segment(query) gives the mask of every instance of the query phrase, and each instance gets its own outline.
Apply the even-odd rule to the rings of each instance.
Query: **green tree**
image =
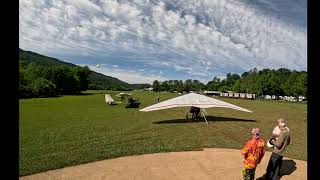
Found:
[[[290,75],[285,83],[284,82],[283,88],[285,95],[294,96],[296,95],[295,91],[296,81],[299,75],[296,71],[293,71]]]
[[[240,79],[239,79],[235,81],[232,87],[232,91],[239,92],[244,92],[244,88],[243,87]]]
[[[160,84],[158,80],[155,80],[153,83],[152,88],[153,86],[153,91],[157,91],[156,92],[160,91]]]
[[[227,91],[231,90],[230,89],[230,87],[226,85],[221,85],[223,86],[220,86],[218,90],[222,92]]]
[[[52,69],[52,75],[50,81],[52,81],[56,86],[56,87],[61,94],[72,94],[79,93],[80,91],[80,82],[76,77],[74,73],[71,68],[64,66],[57,66]]]
[[[33,94],[32,89],[29,85],[31,84],[31,79],[28,79],[27,75],[26,77],[26,73],[25,68],[28,67],[20,64],[19,65],[19,98],[29,98],[33,97]]]
[[[196,91],[203,90],[205,87],[205,85],[201,82],[198,80],[193,80],[192,83],[192,90]]]
[[[307,97],[307,74],[306,72],[302,72],[298,78],[297,83],[298,90],[297,94],[302,95],[306,97]]]
[[[177,81],[179,80],[175,80],[176,84],[176,89],[177,91],[182,93],[184,89],[184,84],[182,80]]]
[[[297,96],[301,95],[306,96],[307,94],[307,75],[305,72],[299,73],[295,71],[293,71],[289,77],[286,82],[283,86],[284,90],[287,95],[293,96]]]
[[[248,72],[243,73],[241,77],[241,83],[243,91],[243,92],[250,93],[258,93],[259,89],[259,85],[257,83],[258,76],[258,72],[256,68],[252,70],[251,70]]]
[[[208,82],[207,85],[207,89],[210,90],[217,91],[219,89],[220,85],[220,78],[216,77],[214,77],[213,80]]]
[[[56,95],[55,85],[51,82],[41,77],[33,80],[30,85],[31,88],[34,96],[37,97],[51,97]]]
[[[188,92],[188,91],[192,91],[193,89],[193,83],[192,79],[187,79],[184,83],[184,90]]]
[[[161,91],[169,91],[170,89],[169,82],[167,81],[165,81],[161,83],[161,89],[160,87]]]
[[[169,87],[169,91],[172,92],[176,90],[175,87],[174,81],[173,80],[169,80],[168,83]]]
[[[89,66],[85,66],[83,67],[78,66],[74,68],[73,69],[76,79],[79,81],[80,90],[87,90],[88,88],[89,80],[88,82],[88,77],[91,72],[89,68],[87,67]]]
[[[227,86],[231,89],[235,82],[240,79],[240,76],[238,74],[234,74],[229,73],[227,74],[227,78],[226,78],[224,83],[226,84],[223,84]]]

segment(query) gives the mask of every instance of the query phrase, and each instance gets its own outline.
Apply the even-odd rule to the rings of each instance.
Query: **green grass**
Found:
[[[94,161],[132,155],[161,152],[176,151],[199,150],[216,147],[225,148],[241,149],[246,141],[250,138],[250,132],[253,127],[258,127],[262,129],[263,137],[266,141],[270,137],[277,119],[281,117],[285,119],[291,131],[291,143],[284,156],[307,161],[307,105],[302,103],[296,103],[265,101],[258,101],[234,99],[220,99],[251,110],[253,114],[224,108],[213,108],[207,109],[209,126],[202,120],[196,122],[184,119],[188,108],[178,108],[149,112],[140,112],[136,109],[125,109],[125,104],[109,105],[104,103],[104,95],[97,91],[86,91],[87,95],[56,97],[58,98],[44,98],[20,100],[19,117],[19,172],[20,176]],[[156,103],[156,98],[159,93],[143,92],[135,92],[133,97],[140,100],[141,104],[139,109]],[[160,101],[175,97],[177,93],[160,93]],[[119,92],[107,92],[117,101],[121,101],[114,96]]]

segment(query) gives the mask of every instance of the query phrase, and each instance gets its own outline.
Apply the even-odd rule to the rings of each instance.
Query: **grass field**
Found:
[[[278,118],[284,118],[291,131],[291,143],[284,156],[301,160],[307,160],[307,105],[302,103],[245,100],[235,99],[220,99],[253,111],[253,114],[224,108],[213,108],[207,109],[209,126],[202,120],[192,121],[184,119],[188,108],[178,108],[149,112],[139,112],[138,110],[149,105],[156,103],[156,98],[160,93],[160,101],[175,97],[177,93],[134,92],[133,96],[140,100],[141,104],[139,109],[125,109],[125,104],[109,105],[104,102],[104,94],[100,94],[100,91],[87,91],[85,95],[56,97],[58,98],[43,98],[20,100],[19,105],[19,172],[20,176],[94,161],[132,155],[161,152],[174,151],[201,150],[205,148],[221,147],[226,148],[241,149],[246,141],[251,137],[250,132],[253,127],[261,127],[265,141],[269,138]],[[121,101],[114,96],[119,92],[107,92],[117,101]],[[272,149],[265,147],[269,152]]]

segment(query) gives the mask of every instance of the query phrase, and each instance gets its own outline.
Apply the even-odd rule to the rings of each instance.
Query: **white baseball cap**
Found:
[[[274,146],[275,145],[273,145],[269,142],[273,139],[274,139],[276,138],[272,138],[267,141],[267,146],[271,148]]]
[[[267,143],[267,147],[268,147],[272,148],[273,146],[274,145],[270,144],[269,140]]]

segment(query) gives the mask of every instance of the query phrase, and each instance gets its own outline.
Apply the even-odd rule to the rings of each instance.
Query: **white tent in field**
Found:
[[[202,95],[194,93],[190,93],[185,95],[184,95],[167,100],[141,109],[140,111],[145,112],[153,111],[171,108],[180,107],[189,107],[193,106],[202,109],[202,114],[205,119],[207,124],[208,124],[203,112],[204,112],[204,108],[220,107],[225,108],[229,108],[237,110],[251,113],[252,111],[229,103],[216,99]]]

